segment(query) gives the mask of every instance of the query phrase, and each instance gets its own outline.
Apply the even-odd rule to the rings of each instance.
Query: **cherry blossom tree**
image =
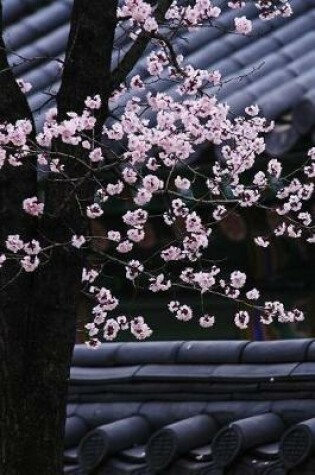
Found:
[[[36,132],[32,115],[24,95],[31,85],[16,81],[7,61],[3,40],[0,55],[0,166],[2,219],[0,226],[0,338],[1,364],[0,471],[7,475],[62,474],[63,437],[68,375],[75,334],[78,297],[82,291],[93,303],[91,320],[86,326],[89,347],[97,348],[103,339],[111,341],[121,332],[128,331],[138,340],[149,338],[152,332],[143,315],[124,315],[119,310],[119,296],[101,282],[109,262],[124,271],[126,281],[135,287],[170,296],[166,310],[183,322],[196,318],[196,325],[208,328],[215,324],[215,315],[206,310],[196,316],[189,301],[177,300],[178,290],[194,291],[202,299],[207,294],[237,302],[237,311],[231,315],[231,323],[242,329],[247,328],[253,311],[258,312],[262,323],[301,321],[305,317],[299,309],[286,309],[280,301],[265,301],[259,289],[248,287],[246,274],[238,269],[228,273],[223,267],[204,258],[218,224],[236,210],[245,208],[270,209],[279,219],[279,224],[270,233],[255,236],[254,243],[264,249],[275,239],[282,236],[314,243],[315,237],[309,203],[314,191],[315,149],[311,149],[299,169],[288,173],[279,159],[271,158],[266,165],[261,159],[265,149],[265,137],[275,125],[262,116],[257,105],[249,105],[242,116],[235,116],[228,105],[217,100],[216,91],[226,83],[219,71],[195,69],[176,50],[176,38],[201,27],[218,28],[221,12],[215,1],[130,0],[102,2],[98,0],[74,0],[70,34],[56,105],[47,112],[42,130]],[[177,230],[176,237],[143,262],[137,246],[145,239],[149,223],[158,219],[166,226]],[[289,2],[257,0],[256,5],[261,21],[292,14]],[[222,152],[211,162],[210,174],[205,174],[189,161],[201,147],[216,145]],[[106,233],[97,234],[97,223],[106,220],[106,207],[118,200],[125,204],[120,230],[107,223]],[[233,0],[225,4],[236,13],[229,34],[252,34],[252,23],[238,11],[246,1]],[[150,205],[156,197],[163,202],[163,214],[152,211]],[[205,191],[200,196],[192,191],[195,181],[202,182]],[[143,77],[133,71],[141,60],[147,72]],[[158,84],[169,82],[169,92],[159,92]],[[41,168],[46,179],[39,184],[37,174]],[[268,204],[271,195],[273,199],[272,208]],[[113,53],[121,49],[118,59]],[[207,213],[199,212],[201,204]]]

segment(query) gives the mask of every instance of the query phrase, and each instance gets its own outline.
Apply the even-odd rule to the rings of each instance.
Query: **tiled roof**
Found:
[[[217,91],[219,98],[230,103],[235,113],[241,113],[246,105],[257,101],[265,115],[269,118],[277,119],[285,113],[292,112],[292,121],[278,127],[268,140],[268,149],[270,153],[283,153],[291,148],[302,134],[309,133],[315,124],[315,47],[315,7],[314,0],[292,0],[294,15],[288,19],[276,19],[269,22],[262,22],[256,18],[257,12],[250,1],[241,13],[254,20],[254,34],[248,37],[225,34],[224,28],[231,28],[233,12],[225,10],[220,20],[220,28],[204,28],[194,33],[190,33],[189,42],[184,38],[178,42],[177,48],[195,67],[219,69],[222,73],[225,80],[237,78],[225,84],[221,91]],[[72,0],[4,0],[5,37],[10,51],[10,63],[15,65],[15,73],[34,85],[29,97],[32,109],[38,112],[38,124],[42,124],[42,113],[50,96],[46,94],[57,90],[59,86],[60,74],[59,64],[51,58],[62,58],[65,51],[71,10]],[[144,65],[139,63],[138,72],[144,73]],[[226,0],[217,0],[216,4],[220,4],[224,8]],[[166,83],[160,87],[169,88]]]
[[[95,352],[82,345],[75,346],[70,377],[68,413],[66,430],[65,473],[74,474],[116,475],[131,474],[152,475],[156,473],[172,475],[256,475],[310,474],[315,472],[315,339],[301,339],[271,342],[225,341],[186,341],[135,343],[105,343]]]

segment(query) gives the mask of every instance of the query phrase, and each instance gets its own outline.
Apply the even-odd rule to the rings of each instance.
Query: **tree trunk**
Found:
[[[75,339],[77,297],[80,289],[83,256],[78,252],[56,247],[49,262],[32,275],[21,275],[1,291],[0,304],[0,475],[58,475],[62,474],[64,428],[68,377],[72,351]],[[106,117],[111,58],[116,20],[117,0],[107,1],[105,9],[103,0],[75,0],[62,84],[57,100],[60,118],[64,117],[67,110],[81,112],[84,99],[89,95],[102,94],[103,106],[98,119],[98,130]],[[36,195],[36,172],[34,167],[20,167],[20,170],[2,170],[0,238],[2,243],[5,236],[19,233],[25,240],[38,235],[54,242],[68,241],[73,233],[80,233],[87,225],[75,198],[69,200],[61,216],[42,218],[37,226],[32,218],[24,215],[21,209],[21,203],[24,198]],[[20,92],[8,67],[4,48],[1,48],[0,59],[1,71],[7,70],[6,74],[0,73],[0,120],[9,122],[26,117],[31,118],[31,114],[24,97]],[[62,204],[69,191],[68,184],[47,182],[45,208],[51,211]],[[90,181],[85,183],[77,190],[80,200],[85,202],[91,199],[94,185]],[[0,288],[10,281],[16,271],[16,267],[0,273]],[[81,176],[81,167],[67,163],[67,171],[70,176]]]

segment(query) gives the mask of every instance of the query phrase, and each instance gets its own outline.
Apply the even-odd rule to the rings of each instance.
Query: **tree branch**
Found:
[[[73,6],[70,31],[61,86],[56,98],[59,115],[59,119],[64,119],[68,111],[81,113],[87,96],[101,95],[102,101],[102,107],[96,114],[98,122],[97,129],[100,130],[107,115],[108,106],[110,70],[115,31],[117,22],[116,13],[119,0],[107,0],[105,5],[104,0],[75,0]]]
[[[127,52],[117,67],[112,73],[111,80],[111,90],[114,91],[126,78],[128,74],[132,71],[134,67],[142,56],[146,48],[150,41],[151,37],[143,31]],[[157,7],[155,16],[158,23],[163,21],[166,13],[170,6],[173,0],[160,0]]]

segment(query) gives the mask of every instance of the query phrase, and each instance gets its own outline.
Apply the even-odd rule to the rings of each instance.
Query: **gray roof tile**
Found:
[[[128,380],[132,378],[140,368],[139,366],[126,366],[124,367],[113,367],[91,368],[88,369],[80,367],[71,367],[70,377],[75,384],[97,384],[105,382],[116,381]]]
[[[71,11],[71,7],[70,3],[61,2],[53,3],[45,8],[42,8],[17,23],[15,23],[6,29],[4,36],[6,43],[10,49],[16,49],[32,42],[38,37],[45,36],[50,32],[57,28],[62,24],[67,24],[69,20],[69,16]]]
[[[76,446],[80,441],[84,435],[88,432],[88,427],[84,420],[80,417],[76,415],[69,417],[67,417],[66,422],[66,426],[65,430],[67,435],[66,437],[65,446],[66,449]]]
[[[283,364],[258,364],[224,365],[218,366],[216,370],[213,370],[212,377],[216,379],[221,379],[228,381],[236,380],[241,382],[244,381],[260,381],[284,379],[288,379],[295,368],[297,367],[298,363],[285,363]]]
[[[121,370],[127,369],[127,379],[120,375],[120,383],[112,380],[109,394],[117,398],[117,402],[109,402],[72,405],[69,409],[69,418],[66,430],[66,446],[75,450],[65,452],[65,467],[68,471],[77,462],[77,445],[87,431],[102,425],[113,428],[117,432],[130,418],[141,415],[146,419],[154,432],[168,426],[180,429],[183,440],[191,441],[192,425],[188,424],[189,430],[182,429],[189,419],[197,421],[206,414],[211,415],[217,423],[217,430],[224,427],[239,427],[242,444],[252,448],[252,452],[248,452],[234,463],[231,475],[243,475],[247,469],[283,470],[278,453],[278,444],[269,451],[260,445],[265,442],[278,441],[286,429],[315,416],[315,399],[306,389],[314,383],[309,374],[314,374],[315,365],[312,361],[314,341],[302,339],[294,341],[270,342],[186,342],[156,343],[150,348],[150,343],[140,344],[104,344],[99,353],[95,350],[88,353],[80,346],[74,350],[74,360],[82,366],[78,369],[72,368],[77,382],[89,383],[89,390],[95,388],[94,396],[97,400],[97,388],[101,388],[108,370],[112,369],[120,374]],[[142,456],[135,459],[128,451],[121,448],[120,452],[115,454],[115,458],[105,459],[96,472],[102,474],[137,473],[138,468],[150,475]],[[165,475],[178,474],[179,469],[188,474],[210,474],[209,470],[219,470],[212,460],[205,462],[186,446],[184,450],[177,455],[182,457],[167,468]],[[221,392],[211,394],[217,399],[208,403],[205,393],[198,402],[193,400],[197,386],[191,380],[200,377],[200,379],[217,379],[216,387],[222,383],[236,400],[225,400]],[[176,375],[168,384],[175,386],[188,385],[184,389],[187,400],[182,402],[183,388],[176,394],[174,400],[163,400],[164,381],[171,374]],[[137,401],[150,383],[137,383],[137,378],[144,379],[148,378],[158,384],[152,400]],[[130,388],[128,404],[124,403],[118,392],[114,394],[114,388],[126,384],[124,391]],[[129,371],[136,359],[141,365],[131,378]],[[269,418],[280,423],[278,435],[272,427]],[[258,383],[250,389],[244,382],[251,379]],[[127,436],[126,431],[118,441],[122,445]],[[225,381],[237,381],[235,388]],[[151,355],[160,363],[151,364]],[[206,441],[202,439],[194,445],[204,445]],[[143,348],[140,358],[136,348]],[[136,451],[143,453],[144,447],[140,446]],[[161,357],[162,348],[166,353],[167,357]],[[203,364],[218,359],[215,364]],[[232,359],[234,364],[223,364]],[[224,343],[227,349],[224,361]],[[105,384],[103,391],[105,397],[107,389]],[[275,394],[279,400],[271,401]],[[90,396],[93,401],[93,390]],[[311,463],[308,457],[306,463]]]
[[[284,363],[305,361],[312,343],[314,343],[312,339],[298,339],[296,340],[268,341],[264,342],[251,342],[245,347],[242,356],[242,363]]]
[[[48,34],[36,40],[31,44],[24,46],[17,50],[16,54],[13,53],[9,55],[8,59],[10,64],[13,68],[14,72],[17,76],[24,74],[35,67],[39,67],[49,59],[58,56],[64,52],[69,30],[69,25],[65,24],[60,26]]]
[[[3,0],[3,19],[5,24],[9,24],[12,22],[17,20],[25,15],[30,14],[35,8],[39,6],[38,0]],[[41,4],[45,2],[41,2]]]
[[[130,343],[127,345],[120,345],[116,355],[117,363],[120,364],[128,364],[129,360],[137,364],[144,364],[148,362],[160,364],[175,362],[176,356],[182,345],[182,342],[150,342],[140,346],[136,343]]]
[[[307,360],[310,361],[315,361],[315,341],[313,341],[310,345],[308,349],[307,356]]]
[[[121,345],[118,343],[111,343],[108,345],[103,345],[96,351],[92,353],[88,347],[84,344],[76,345],[73,352],[72,361],[73,366],[88,367],[102,367],[106,365],[115,365],[116,360],[115,355]]]
[[[306,380],[310,379],[310,380],[314,381],[314,363],[312,362],[305,362],[297,365],[297,367],[293,370],[291,376],[295,379],[300,379]]]
[[[246,341],[230,341],[227,345],[227,341],[200,342],[188,341],[181,345],[177,355],[176,362],[181,363],[215,364],[222,363],[237,363],[240,361],[242,352],[244,352],[248,342]]]
[[[175,381],[184,380],[188,378],[191,380],[198,379],[198,380],[205,379],[209,379],[218,369],[218,367],[214,365],[204,365],[200,364],[196,365],[187,365],[189,364],[181,365],[156,365],[146,364],[138,369],[137,373],[135,375],[135,380],[153,380],[157,378],[163,381],[167,380],[171,380]]]

